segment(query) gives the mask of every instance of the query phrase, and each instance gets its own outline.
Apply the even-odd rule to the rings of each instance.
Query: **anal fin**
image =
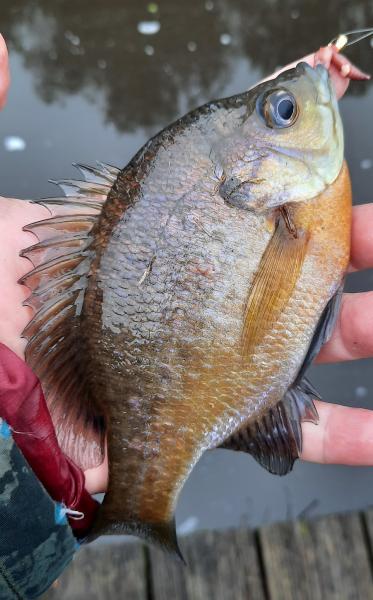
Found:
[[[305,358],[294,382],[288,389],[282,400],[268,411],[256,422],[244,425],[227,439],[220,447],[233,450],[248,452],[264,467],[273,474],[284,475],[291,471],[295,460],[300,456],[302,449],[302,434],[301,425],[302,421],[309,421],[317,424],[318,416],[313,400],[322,398],[312,385],[304,376],[306,371],[323,346],[330,338],[339,313],[343,289],[343,281],[336,292],[327,303],[317,324]]]
[[[233,450],[248,452],[265,468],[273,474],[284,475],[291,471],[295,460],[299,457],[302,450],[302,442],[301,421],[318,422],[318,415],[313,400],[321,398],[308,380],[304,378],[289,388],[283,399],[270,409],[258,420],[243,426],[223,443],[220,447]]]

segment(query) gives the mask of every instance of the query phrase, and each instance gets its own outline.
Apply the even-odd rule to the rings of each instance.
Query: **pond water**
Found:
[[[93,0],[72,3],[66,0],[1,0],[0,23],[11,49],[12,85],[8,106],[0,118],[1,194],[34,199],[56,194],[48,179],[76,176],[71,164],[76,161],[91,164],[100,160],[122,167],[148,138],[189,109],[209,100],[243,91],[276,68],[319,47],[340,32],[373,24],[373,3],[368,1],[314,0],[204,0],[146,2],[129,0]],[[177,520],[182,532],[196,528],[225,527],[242,523],[254,525],[279,519],[364,507],[371,505],[373,493],[373,469],[297,464],[292,474],[284,478],[269,475],[248,456],[221,450],[207,453],[194,470],[183,491],[179,503]],[[355,203],[372,202],[373,176],[372,112],[373,86],[369,83],[354,83],[341,105],[346,137],[346,153],[351,171]],[[347,364],[319,366],[312,369],[311,379],[327,401],[373,408],[373,381],[372,360]],[[365,70],[373,72],[373,49],[368,40],[349,49],[347,55]],[[348,291],[363,291],[373,288],[373,271],[348,277]]]

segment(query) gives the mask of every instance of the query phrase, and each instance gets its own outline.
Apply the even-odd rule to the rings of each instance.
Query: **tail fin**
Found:
[[[178,543],[174,516],[170,521],[160,522],[145,522],[138,519],[130,519],[123,521],[118,520],[114,521],[106,520],[105,511],[106,496],[102,507],[99,511],[97,519],[89,536],[87,541],[92,541],[102,535],[133,535],[141,538],[161,548],[167,552],[173,555],[186,564]]]

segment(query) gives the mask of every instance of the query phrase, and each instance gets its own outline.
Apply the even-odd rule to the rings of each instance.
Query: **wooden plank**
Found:
[[[100,546],[88,546],[80,550],[71,564],[61,576],[43,596],[43,600],[118,600],[146,600],[148,596],[144,545],[137,543],[120,543],[116,544],[107,544]]]
[[[212,531],[202,532],[183,538],[180,545],[187,564],[186,566],[157,549],[150,549],[150,585],[153,600],[265,600],[254,533],[244,529],[222,532]]]
[[[259,537],[270,600],[373,600],[373,587],[368,550],[360,516],[358,513],[339,515],[333,515],[307,522],[301,521],[272,525],[260,530]]]
[[[369,555],[371,570],[373,574],[373,508],[370,508],[362,513],[363,525],[365,527],[366,535],[367,539],[366,540],[368,548],[368,553]]]

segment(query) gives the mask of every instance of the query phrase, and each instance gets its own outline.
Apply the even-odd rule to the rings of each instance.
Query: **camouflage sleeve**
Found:
[[[78,545],[67,522],[63,506],[52,500],[32,471],[14,442],[7,424],[0,418],[0,600],[21,599],[31,599],[39,597],[53,582],[71,560]]]

